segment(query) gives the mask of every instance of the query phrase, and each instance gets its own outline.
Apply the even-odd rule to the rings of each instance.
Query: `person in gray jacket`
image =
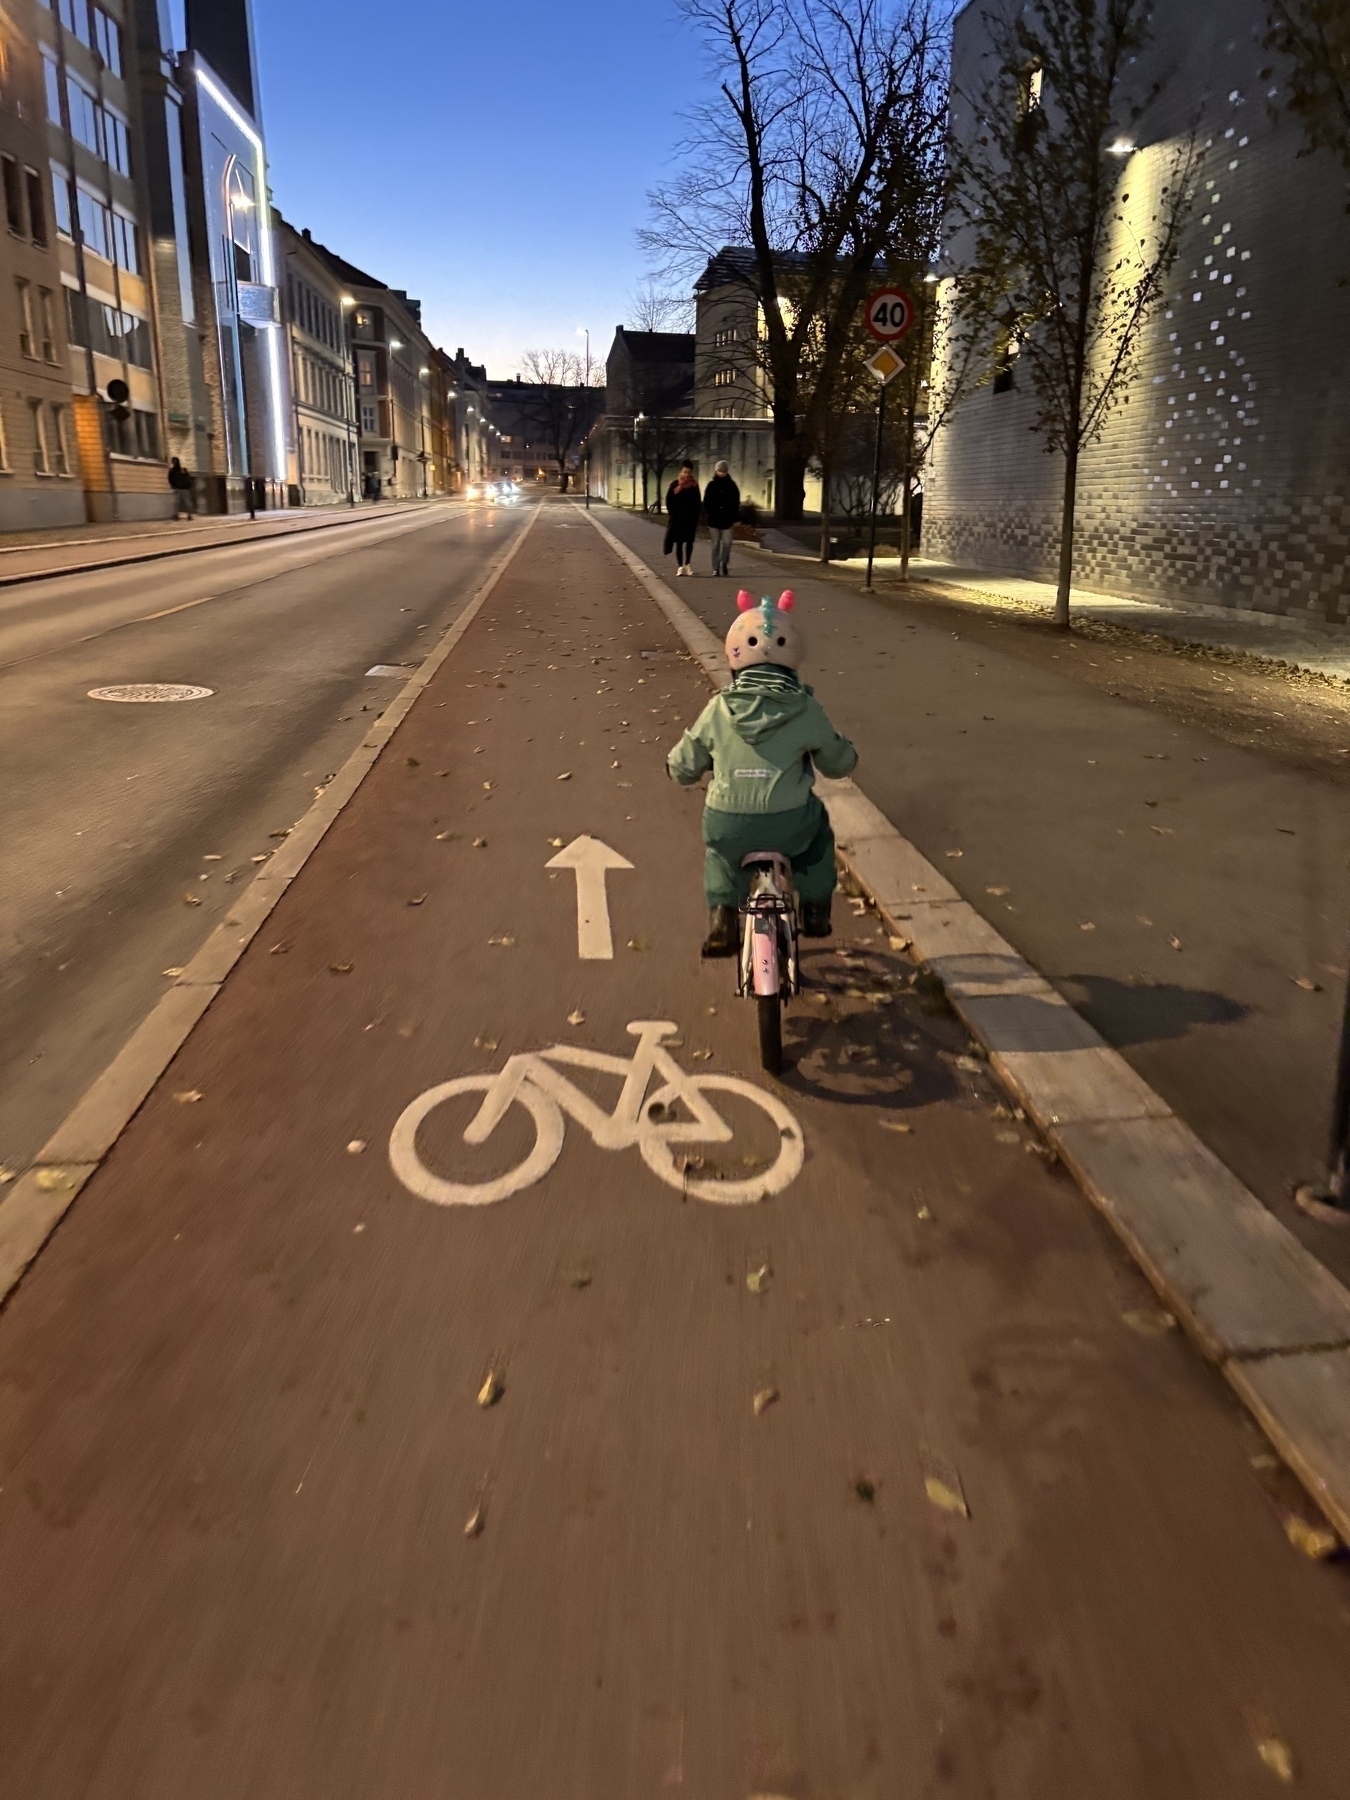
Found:
[[[703,495],[704,512],[711,534],[712,573],[716,577],[727,577],[735,527],[740,511],[740,490],[730,475],[727,461],[721,460],[715,466],[714,475]]]
[[[731,684],[717,694],[667,757],[668,773],[681,785],[692,785],[711,772],[703,819],[705,897],[710,911],[709,934],[701,949],[705,957],[733,956],[737,950],[737,914],[747,886],[741,858],[754,851],[774,850],[790,858],[801,906],[803,936],[823,937],[831,935],[831,898],[836,885],[835,844],[826,808],[814,791],[814,772],[838,779],[851,773],[858,761],[856,748],[834,728],[823,708],[796,672],[804,650],[794,621],[794,594],[785,591],[776,605],[768,596],[758,603],[744,590],[737,596],[740,615],[726,638],[726,652],[733,674]]]

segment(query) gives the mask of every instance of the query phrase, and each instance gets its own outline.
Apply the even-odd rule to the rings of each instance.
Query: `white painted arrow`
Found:
[[[582,834],[545,864],[548,869],[572,869],[576,871],[578,956],[583,960],[608,960],[614,957],[606,885],[606,872],[613,869],[631,870],[634,865],[598,839]]]

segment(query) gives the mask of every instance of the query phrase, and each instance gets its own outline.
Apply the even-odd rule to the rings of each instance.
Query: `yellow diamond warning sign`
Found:
[[[906,363],[888,346],[884,345],[866,360],[865,366],[883,386],[904,369]]]

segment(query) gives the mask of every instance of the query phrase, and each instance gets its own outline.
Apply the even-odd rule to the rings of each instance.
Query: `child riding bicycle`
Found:
[[[790,858],[802,911],[802,935],[823,938],[831,934],[831,899],[836,883],[834,839],[826,809],[814,791],[814,770],[831,779],[849,775],[858,762],[855,746],[835,730],[812,691],[797,675],[804,648],[792,614],[796,603],[790,589],[775,604],[768,596],[758,603],[744,589],[737,596],[739,615],[724,643],[733,680],[710,703],[668,756],[668,772],[681,785],[692,785],[712,771],[703,817],[705,895],[710,911],[709,934],[701,949],[704,957],[733,957],[738,951],[737,913],[748,887],[741,860],[753,851],[772,850]]]

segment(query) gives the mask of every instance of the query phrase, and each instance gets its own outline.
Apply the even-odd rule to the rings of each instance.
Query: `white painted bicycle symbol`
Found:
[[[736,1076],[685,1073],[661,1043],[680,1029],[670,1021],[634,1021],[626,1029],[639,1040],[632,1060],[567,1044],[511,1056],[500,1072],[464,1075],[425,1091],[404,1110],[390,1135],[389,1158],[396,1176],[413,1194],[439,1205],[490,1204],[538,1182],[553,1166],[563,1149],[566,1113],[588,1132],[597,1146],[611,1151],[636,1146],[649,1169],[668,1185],[697,1198],[721,1204],[749,1204],[782,1190],[799,1174],[804,1162],[804,1134],[791,1112],[777,1097]],[[454,1097],[477,1092],[484,1096],[478,1112],[461,1136],[467,1145],[483,1145],[514,1103],[522,1105],[534,1120],[535,1142],[527,1158],[506,1174],[480,1183],[455,1182],[433,1173],[422,1160],[416,1142],[419,1129],[435,1108]],[[699,1177],[691,1168],[694,1159],[680,1153],[686,1146],[728,1143],[735,1134],[709,1097],[721,1093],[753,1103],[770,1117],[780,1145],[771,1165],[739,1180]],[[558,1064],[620,1076],[624,1083],[613,1113],[608,1115],[554,1066]],[[689,1117],[671,1117],[680,1106]],[[653,1076],[661,1085],[648,1095]]]

